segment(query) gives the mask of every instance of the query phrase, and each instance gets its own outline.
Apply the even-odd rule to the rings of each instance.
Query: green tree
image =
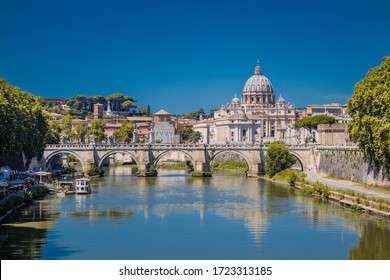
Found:
[[[93,135],[96,137],[96,141],[98,142],[102,142],[105,138],[105,132],[104,134],[106,123],[106,121],[99,119],[95,119],[90,122],[90,130],[88,134],[89,135]]]
[[[191,128],[181,128],[179,131],[181,142],[186,143],[196,143],[200,141],[202,137],[201,133],[197,131],[195,131]]]
[[[350,139],[358,144],[366,160],[377,167],[383,166],[390,179],[390,56],[386,56],[380,66],[370,69],[364,79],[356,84],[354,90],[354,95],[348,101],[348,113],[353,119],[348,125]]]
[[[148,110],[144,107],[139,107],[138,110],[140,115],[142,116],[146,115],[146,110]]]
[[[45,115],[46,121],[48,125],[48,129],[46,134],[45,137],[45,144],[55,144],[59,143],[61,134],[61,130],[59,126],[56,122],[50,115],[46,113]]]
[[[87,109],[88,101],[88,97],[82,94],[78,94],[74,96],[67,101],[67,105],[73,109],[74,109],[81,112],[82,111]]]
[[[23,152],[27,159],[31,159],[32,157],[37,156],[39,160],[43,154],[45,142],[45,138],[48,128],[47,119],[43,112],[43,104],[42,99],[34,96],[16,87],[14,87],[0,78],[0,132],[0,157],[20,156]]]
[[[121,109],[128,111],[132,108],[136,108],[137,107],[131,100],[127,100],[122,103],[121,104]]]
[[[85,137],[87,134],[87,129],[81,121],[73,121],[72,124],[72,129],[69,136],[75,141],[81,142],[85,142]]]
[[[149,106],[148,104],[146,114],[148,117],[152,114],[151,113],[150,104]]]
[[[277,173],[290,167],[294,164],[296,160],[294,156],[289,152],[287,147],[283,141],[275,141],[269,145],[267,149],[266,160],[266,173],[269,177],[273,177]]]
[[[190,112],[187,113],[183,115],[183,118],[194,119],[199,119],[201,115],[204,116],[205,114],[205,113],[204,109],[200,108],[200,109]]]
[[[115,131],[114,131],[113,135],[116,141],[121,142],[131,142],[133,134],[134,129],[134,125],[132,121],[122,121],[121,124],[122,124],[120,129]]]
[[[115,111],[120,111],[122,108],[123,106],[123,109],[128,110],[131,108],[135,108],[137,106],[133,103],[137,101],[132,97],[123,95],[122,93],[113,93],[106,98],[107,101],[111,101],[110,102],[113,106],[112,110]]]
[[[59,128],[60,126],[61,135],[65,135],[64,134],[68,136],[70,135],[72,128],[73,117],[70,115],[65,115],[60,121]]]
[[[294,126],[298,128],[302,128],[302,127],[308,130],[309,130],[311,136],[312,135],[313,130],[317,130],[318,125],[321,124],[331,124],[335,123],[335,118],[332,116],[322,114],[309,117],[305,117],[299,120],[294,123]],[[313,143],[315,141],[314,137],[313,139]]]
[[[94,105],[98,103],[105,105],[107,102],[105,97],[101,95],[94,95],[96,96],[92,96],[88,98],[89,107],[89,111],[92,112],[93,112]]]

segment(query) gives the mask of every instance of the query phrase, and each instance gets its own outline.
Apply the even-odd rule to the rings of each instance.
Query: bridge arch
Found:
[[[123,150],[113,150],[115,151],[110,151],[101,156],[98,163],[97,168],[100,169],[105,159],[107,159],[109,156],[114,155],[118,153],[124,153],[130,155],[132,159],[136,162],[137,166],[139,166],[139,161],[135,153],[129,151]]]
[[[87,166],[87,164],[83,159],[78,153],[71,150],[59,150],[51,153],[45,157],[45,162],[46,160],[45,166],[46,170],[49,166],[50,161],[51,161],[55,156],[63,154],[70,154],[75,156],[79,161],[84,171]]]
[[[248,165],[248,169],[250,169],[252,165],[256,164],[254,163],[243,153],[239,151],[235,150],[222,150],[224,151],[219,151],[214,154],[210,159],[210,163],[211,165],[211,161],[215,160],[219,155],[223,154],[232,153],[236,154],[240,156],[244,159],[246,164]]]
[[[174,152],[178,152],[186,155],[190,160],[193,165],[195,164],[195,160],[193,156],[188,152],[180,149],[176,149],[178,150],[165,150],[159,153],[153,160],[152,164],[155,166],[157,166],[158,162],[165,156],[170,153]]]
[[[299,154],[297,154],[297,153],[293,151],[289,151],[296,159],[299,164],[301,168],[301,171],[305,171],[303,161]]]

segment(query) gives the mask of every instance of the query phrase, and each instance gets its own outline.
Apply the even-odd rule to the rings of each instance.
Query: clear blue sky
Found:
[[[0,0],[0,77],[28,92],[45,97],[70,97],[78,93],[89,96],[99,94],[106,96],[115,91],[135,97],[139,106],[151,106],[152,112],[162,108],[176,114],[183,113],[201,108],[208,110],[232,99],[235,94],[241,96],[243,85],[252,74],[258,58],[265,75],[271,80],[277,96],[281,92],[286,100],[299,107],[310,104],[336,102],[343,103],[353,94],[354,84],[364,78],[369,69],[380,64],[384,56],[390,55],[390,1],[385,0],[355,1],[330,0],[290,1],[285,0],[193,1],[132,1],[34,0]]]

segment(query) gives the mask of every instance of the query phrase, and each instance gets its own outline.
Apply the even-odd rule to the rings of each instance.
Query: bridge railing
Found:
[[[147,149],[151,148],[160,149],[224,149],[230,148],[239,149],[251,149],[267,148],[268,144],[262,144],[264,145],[249,143],[240,143],[218,144],[161,144],[157,143],[149,144],[119,143],[96,143],[92,144],[84,143],[69,143],[65,144],[50,144],[46,145],[46,149],[87,149],[96,148],[113,149],[118,148],[141,149]],[[299,145],[287,145],[289,149],[305,149],[315,147],[318,149],[347,149],[354,150],[359,148],[356,146],[323,146],[316,144],[303,144]]]

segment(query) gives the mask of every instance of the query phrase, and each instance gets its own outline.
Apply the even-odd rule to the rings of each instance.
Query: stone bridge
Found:
[[[184,153],[190,160],[194,168],[194,176],[206,176],[210,175],[210,164],[217,156],[226,153],[232,153],[240,155],[246,162],[249,168],[247,176],[257,176],[264,173],[265,161],[267,146],[263,145],[212,145],[196,144],[192,145],[178,144],[173,145],[161,144],[122,144],[118,143],[112,144],[98,143],[100,144],[61,144],[47,145],[44,153],[44,157],[46,162],[46,168],[50,164],[51,160],[58,156],[73,154],[80,162],[84,171],[92,167],[96,170],[100,170],[104,161],[108,158],[112,157],[117,153],[127,154],[136,162],[139,176],[153,176],[152,165],[155,166],[167,153],[176,152]],[[302,170],[305,170],[307,165],[311,165],[315,166],[314,152],[315,146],[303,145],[305,146],[288,146],[290,152],[297,158]]]

